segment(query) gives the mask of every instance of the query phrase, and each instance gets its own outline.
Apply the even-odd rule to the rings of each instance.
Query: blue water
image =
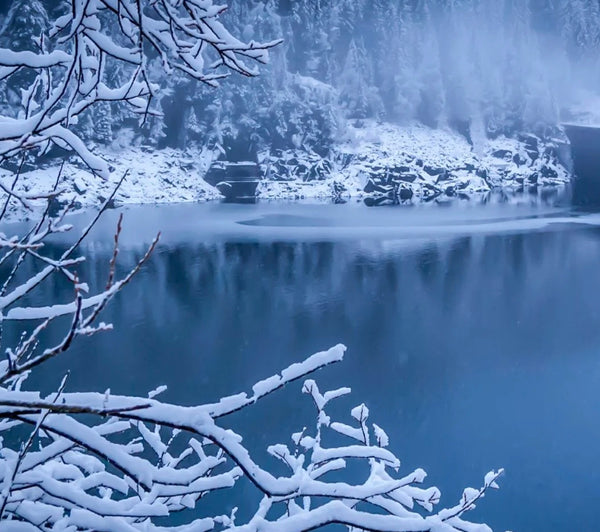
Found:
[[[442,488],[442,504],[453,506],[466,486],[479,486],[484,474],[492,468],[505,467],[500,490],[487,497],[470,517],[485,521],[496,530],[537,531],[598,529],[596,506],[600,492],[600,227],[597,216],[544,205],[494,205],[477,208],[367,209],[359,206],[267,205],[215,205],[130,209],[120,253],[122,268],[134,263],[156,228],[165,228],[162,244],[131,286],[112,303],[102,319],[115,322],[115,331],[79,341],[72,350],[31,380],[31,385],[55,387],[63,371],[70,368],[69,388],[143,394],[163,383],[170,387],[162,399],[191,405],[250,388],[252,384],[317,351],[342,342],[349,346],[345,362],[322,370],[316,377],[323,388],[346,385],[354,390],[350,399],[341,400],[339,413],[365,401],[374,422],[386,429],[406,471],[421,466],[429,473],[428,482]],[[263,450],[269,443],[288,442],[289,434],[313,422],[314,414],[298,383],[231,421],[264,466],[275,464]],[[103,286],[111,249],[106,237],[114,219],[112,212],[84,248],[90,259],[82,274],[92,285]],[[72,297],[59,280],[40,297]]]

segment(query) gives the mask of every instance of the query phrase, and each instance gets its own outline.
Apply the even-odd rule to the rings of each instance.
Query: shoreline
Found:
[[[256,196],[258,200],[291,200],[348,201],[370,198],[387,202],[385,191],[393,188],[398,194],[399,202],[407,204],[458,199],[468,200],[495,191],[505,191],[508,195],[522,190],[536,196],[541,189],[563,187],[571,182],[571,175],[561,160],[561,155],[568,147],[564,139],[544,140],[532,135],[523,135],[519,138],[501,137],[471,144],[456,132],[445,129],[433,129],[417,124],[403,126],[363,121],[349,126],[347,137],[324,156],[300,149],[263,151],[257,156],[260,175]],[[59,209],[73,203],[74,211],[99,206],[108,198],[124,173],[128,174],[115,196],[113,207],[131,205],[185,203],[221,200],[223,196],[203,179],[216,159],[216,154],[206,149],[155,149],[144,145],[117,149],[98,148],[96,152],[113,168],[111,179],[105,181],[93,175],[72,156],[66,160],[58,188],[62,192],[55,208]],[[36,212],[45,206],[45,200],[27,199],[50,192],[54,185],[61,165],[58,161],[40,168],[22,173],[15,189]],[[11,198],[6,221],[28,219],[28,212],[17,199]],[[2,169],[0,178],[8,189],[15,174]]]

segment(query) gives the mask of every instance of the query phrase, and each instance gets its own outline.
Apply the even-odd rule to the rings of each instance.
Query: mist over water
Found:
[[[531,131],[545,138],[562,137],[556,126],[564,121],[600,123],[599,101],[600,11],[597,2],[558,0],[351,0],[267,0],[247,2],[232,1],[224,19],[244,37],[265,41],[280,37],[285,41],[271,53],[271,63],[262,69],[259,78],[251,80],[225,79],[219,92],[191,84],[173,85],[173,95],[164,99],[166,143],[176,146],[231,137],[271,150],[303,147],[324,155],[335,142],[346,138],[348,121],[367,119],[404,123],[416,121],[432,127],[451,127],[465,136],[478,150],[485,138]]]

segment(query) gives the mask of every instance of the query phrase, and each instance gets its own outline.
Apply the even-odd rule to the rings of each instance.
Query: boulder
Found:
[[[412,199],[414,194],[411,188],[403,186],[399,189],[398,195],[399,199],[403,201],[406,201]]]
[[[521,166],[526,164],[527,160],[520,155],[520,154],[517,153],[513,155],[512,159],[514,163],[518,166]]]
[[[435,176],[440,174],[446,171],[444,168],[437,167],[433,167],[428,165],[424,165],[423,167],[423,171],[427,173],[427,174],[431,176]]]
[[[554,178],[558,177],[558,174],[555,169],[547,165],[544,165],[540,170],[540,175],[545,178]]]
[[[402,174],[398,179],[399,181],[409,183],[413,183],[418,178],[417,174],[405,173],[407,174]]]
[[[492,152],[491,155],[496,158],[504,160],[510,160],[512,157],[512,153],[510,150],[504,149],[500,149]]]

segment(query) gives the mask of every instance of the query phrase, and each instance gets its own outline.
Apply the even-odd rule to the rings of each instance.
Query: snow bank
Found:
[[[63,192],[60,196],[61,205],[73,202],[75,209],[96,206],[102,203],[108,198],[123,175],[128,173],[114,199],[114,206],[133,204],[158,204],[202,201],[220,198],[220,193],[201,178],[206,172],[212,160],[212,153],[169,149],[158,150],[144,147],[131,147],[122,149],[96,150],[99,155],[105,159],[112,169],[110,180],[103,180],[95,176],[73,156],[65,163],[59,188]],[[29,197],[44,194],[51,190],[56,180],[61,165],[55,162],[42,168],[23,173],[15,190]],[[20,204],[14,201],[9,218],[28,216]],[[0,181],[9,188],[14,175],[6,170],[0,170]],[[32,206],[41,207],[45,204],[43,200],[29,201]]]

